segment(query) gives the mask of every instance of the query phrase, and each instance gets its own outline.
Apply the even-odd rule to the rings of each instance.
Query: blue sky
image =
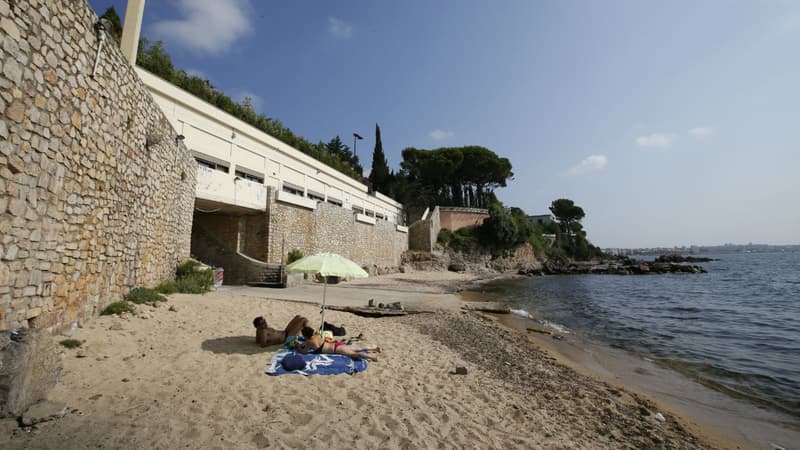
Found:
[[[602,247],[637,247],[758,242],[776,244],[800,243],[800,88],[800,1],[575,1],[361,0],[339,1],[151,0],[146,3],[142,34],[152,40],[162,40],[177,66],[200,75],[235,98],[252,97],[259,112],[280,119],[297,134],[315,142],[339,135],[351,146],[353,131],[365,137],[356,148],[365,168],[370,166],[375,122],[381,125],[383,147],[392,169],[398,169],[402,148],[482,145],[511,160],[515,177],[496,194],[508,206],[518,206],[530,214],[545,213],[552,199],[567,197],[586,210],[584,225],[591,241]],[[89,0],[99,14],[112,4],[123,17],[126,0]]]

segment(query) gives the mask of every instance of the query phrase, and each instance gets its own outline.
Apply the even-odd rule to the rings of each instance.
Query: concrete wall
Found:
[[[101,51],[98,72],[91,77],[98,41],[93,26],[98,18],[85,0],[58,1],[30,0],[0,3],[0,172],[0,329],[60,326],[95,313],[137,286],[150,286],[173,276],[175,266],[189,255],[196,165],[187,148],[175,142],[176,133],[139,78],[109,39]]]
[[[395,224],[385,220],[377,220],[374,225],[357,221],[352,211],[324,203],[318,203],[315,209],[309,209],[276,200],[276,192],[270,188],[269,217],[269,246],[267,263],[280,263],[289,251],[296,248],[308,255],[320,252],[334,252],[347,257],[362,266],[376,266],[380,268],[399,268],[402,253],[408,249],[408,234],[398,230]]]
[[[452,231],[471,226],[481,225],[485,219],[489,217],[488,210],[475,208],[447,207],[440,207],[439,209],[441,228],[446,228]]]

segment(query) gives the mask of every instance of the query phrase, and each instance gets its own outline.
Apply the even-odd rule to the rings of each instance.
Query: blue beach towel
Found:
[[[278,350],[273,356],[267,366],[265,373],[269,375],[297,374],[308,375],[320,374],[321,375],[330,375],[343,373],[350,374],[365,371],[368,366],[367,360],[362,358],[357,359],[353,359],[347,356],[336,354],[301,354],[293,350],[284,347]],[[303,358],[306,363],[305,369],[288,371],[282,366],[281,362],[285,356],[291,354],[295,354]]]

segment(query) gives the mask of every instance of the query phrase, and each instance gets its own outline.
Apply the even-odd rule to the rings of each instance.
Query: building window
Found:
[[[335,205],[341,207],[343,206],[343,203],[339,200],[333,199],[335,198],[328,197],[327,202],[333,205]]]
[[[362,214],[366,213],[365,212],[364,208],[359,207],[359,206],[354,205],[353,204],[352,209],[355,213]]]
[[[325,201],[324,197],[321,196],[313,193],[309,191],[307,194],[307,197],[314,200],[318,201],[323,202]]]
[[[235,175],[241,178],[261,184],[265,183],[264,182],[264,178],[249,174],[239,170],[235,170]]]
[[[282,191],[292,194],[300,196],[303,196],[303,190],[284,183],[282,187]]]
[[[206,160],[199,158],[195,158],[198,164],[198,166],[220,171],[225,173],[229,173],[229,167],[224,165]]]

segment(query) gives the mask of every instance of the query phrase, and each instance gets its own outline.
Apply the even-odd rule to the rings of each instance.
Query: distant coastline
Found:
[[[629,256],[644,255],[681,254],[683,255],[694,254],[717,254],[740,253],[761,253],[784,252],[800,252],[800,244],[776,245],[747,243],[749,244],[728,244],[713,246],[701,246],[663,247],[641,248],[604,248],[603,251],[613,255],[625,255]]]

